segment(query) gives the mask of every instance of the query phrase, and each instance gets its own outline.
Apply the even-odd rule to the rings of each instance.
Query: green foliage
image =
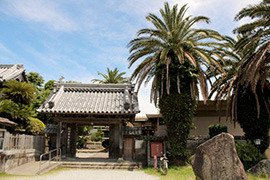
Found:
[[[50,93],[50,91],[37,87],[42,85],[43,80],[42,76],[39,76],[38,73],[30,73],[29,76],[32,83],[20,82],[15,80],[11,80],[4,83],[4,88],[0,91],[5,94],[0,102],[0,115],[9,119],[17,124],[16,130],[23,131],[26,129],[34,134],[40,133],[38,129],[42,129],[42,125],[34,120],[28,120],[37,116],[36,109],[46,100]]]
[[[165,95],[160,99],[159,103],[160,111],[163,116],[166,125],[168,130],[168,138],[170,145],[170,154],[169,158],[172,160],[178,159],[183,161],[187,160],[190,154],[186,148],[186,146],[188,135],[192,126],[192,121],[194,114],[196,105],[195,101],[191,99],[189,94],[184,93],[179,94],[175,94]]]
[[[26,132],[29,132],[35,135],[39,135],[42,134],[42,133],[45,128],[45,124],[41,121],[39,119],[30,117],[29,120],[29,124],[26,128]]]
[[[44,89],[47,90],[53,91],[52,90],[54,89],[54,85],[56,81],[54,80],[50,80],[46,83],[45,84]]]
[[[263,152],[268,148],[269,144],[269,135],[268,135],[270,124],[270,119],[269,114],[264,103],[263,96],[260,92],[261,90],[261,86],[258,86],[257,90],[258,98],[260,106],[260,115],[258,118],[255,96],[251,89],[252,88],[245,88],[241,87],[239,90],[237,108],[237,113],[238,119],[237,119],[240,125],[245,133],[245,138],[251,142],[253,143],[255,139],[261,139],[262,141],[260,145],[256,147],[258,147],[261,153],[265,153]]]
[[[247,144],[240,143],[236,143],[236,148],[238,155],[246,170],[247,170],[258,163],[260,161],[263,159],[265,159],[265,156],[262,154],[260,152],[252,143],[248,142]]]
[[[211,138],[223,132],[228,132],[227,127],[228,126],[217,124],[213,124],[208,127],[209,129],[209,134],[210,138]]]
[[[78,131],[77,131],[79,136],[84,136],[89,135],[89,130],[90,132],[93,128],[93,126],[78,126]]]
[[[103,80],[97,79],[93,79],[92,81],[93,83],[97,82],[101,84],[114,84],[125,83],[127,82],[127,78],[125,78],[122,76],[126,74],[126,72],[119,73],[119,72],[118,68],[113,69],[115,70],[109,70],[111,69],[107,68],[107,72],[106,73],[108,74],[105,74],[98,72],[98,76],[99,75],[103,77]]]
[[[77,83],[81,84],[81,82],[73,81],[65,81],[65,83]]]
[[[91,141],[102,142],[104,137],[104,133],[101,127],[99,127],[97,131],[98,132],[93,133],[91,136]]]
[[[16,118],[17,116],[17,112],[19,108],[18,104],[14,103],[13,101],[8,99],[3,99],[5,100],[1,100],[0,103],[0,113],[4,113],[9,114],[12,118]]]
[[[84,146],[89,140],[89,138],[87,137],[81,136],[77,138],[76,143],[76,147],[79,149],[84,148]]]
[[[27,74],[27,78],[29,82],[38,87],[42,87],[42,86],[44,82],[44,81],[43,77],[38,74],[40,73],[33,72],[29,72],[31,73]]]
[[[18,104],[10,100],[6,99],[0,101],[0,115],[3,117],[7,118],[12,121],[18,124],[18,128],[20,129],[24,129],[27,126],[29,117],[32,117],[36,115],[36,112],[30,106],[22,104]]]
[[[40,90],[36,92],[36,97],[33,103],[32,104],[33,109],[35,109],[35,110],[39,108],[47,99],[51,93],[51,91],[50,90],[40,89]]]
[[[86,142],[87,143],[90,139],[90,138],[86,136],[91,134],[88,133],[93,129],[93,126],[78,126],[78,137],[76,143],[77,148],[83,148]]]
[[[11,80],[4,83],[4,88],[0,91],[4,94],[3,98],[6,99],[12,100],[15,103],[24,104],[29,105],[35,98],[35,87],[31,84],[24,82],[20,82],[15,80]]]

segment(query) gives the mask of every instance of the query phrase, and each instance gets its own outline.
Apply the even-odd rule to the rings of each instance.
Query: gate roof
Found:
[[[61,83],[57,83],[53,91],[50,96],[45,102],[37,111],[42,113],[59,114],[104,114],[102,115],[111,114],[135,114],[139,112],[137,93],[134,92],[134,85],[130,84],[95,84]]]

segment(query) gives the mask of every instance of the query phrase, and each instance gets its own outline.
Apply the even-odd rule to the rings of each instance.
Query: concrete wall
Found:
[[[8,170],[24,164],[29,162],[37,160],[40,154],[34,149],[28,149],[26,150],[9,150],[5,151],[2,153],[0,153],[0,171],[5,172]]]
[[[244,136],[244,133],[242,129],[238,123],[231,122],[230,120],[226,121],[226,117],[222,117],[220,122],[218,116],[206,116],[204,117],[195,117],[193,121],[193,124],[194,122],[196,128],[191,130],[190,132],[190,136],[208,136],[209,134],[208,126],[214,124],[220,124],[224,125],[228,127],[228,133],[229,133],[235,136]]]

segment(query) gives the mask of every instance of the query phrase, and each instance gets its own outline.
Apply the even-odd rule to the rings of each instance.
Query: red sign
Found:
[[[151,142],[151,155],[152,159],[156,154],[157,157],[161,157],[163,152],[163,143],[161,142]]]

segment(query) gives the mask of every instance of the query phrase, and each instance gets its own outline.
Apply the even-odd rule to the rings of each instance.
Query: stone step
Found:
[[[75,168],[90,169],[126,169],[131,170],[138,169],[138,166],[87,166],[83,165],[79,166],[69,165],[61,165],[62,168]]]
[[[138,169],[138,164],[134,162],[123,163],[119,163],[115,162],[116,163],[110,162],[111,163],[97,162],[62,162],[61,167],[66,168],[81,168],[98,169],[130,169],[128,170]]]

